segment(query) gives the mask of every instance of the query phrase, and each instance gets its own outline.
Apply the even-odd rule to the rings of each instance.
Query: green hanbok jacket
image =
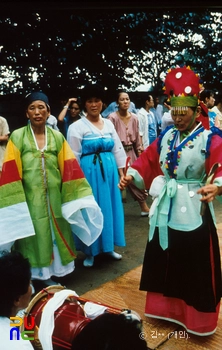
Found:
[[[0,250],[13,245],[13,249],[19,250],[30,262],[32,267],[42,267],[49,266],[53,259],[53,240],[56,240],[62,264],[66,265],[75,259],[75,249],[73,235],[74,233],[88,245],[94,242],[100,234],[103,226],[103,217],[100,209],[94,199],[91,188],[84,175],[72,151],[61,132],[46,127],[47,142],[44,150],[38,150],[30,125],[27,126],[16,130],[12,133],[7,146],[0,183]]]

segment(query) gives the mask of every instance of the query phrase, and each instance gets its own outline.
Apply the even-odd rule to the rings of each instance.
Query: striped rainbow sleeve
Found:
[[[0,182],[0,246],[10,242],[13,244],[15,240],[29,236],[35,235],[34,229],[28,208],[25,197],[21,180],[22,174],[22,170],[20,152],[10,139],[6,149]]]

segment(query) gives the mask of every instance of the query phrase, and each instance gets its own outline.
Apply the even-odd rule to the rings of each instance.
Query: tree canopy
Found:
[[[51,2],[51,6],[27,7],[23,4],[22,9],[18,6],[11,9],[9,1],[7,8],[5,5],[0,15],[0,29],[2,34],[0,40],[0,95],[12,94],[20,95],[35,89],[39,89],[56,96],[67,96],[74,93],[89,81],[101,83],[109,92],[114,91],[118,88],[125,88],[129,91],[135,91],[140,89],[142,85],[149,85],[152,90],[158,92],[162,91],[162,79],[167,70],[172,66],[178,65],[189,65],[201,76],[203,83],[210,88],[217,90],[221,90],[221,72],[222,54],[220,49],[222,20],[222,10],[211,8],[190,9],[186,8],[149,8],[145,7],[131,8],[86,8],[62,5],[58,7]]]

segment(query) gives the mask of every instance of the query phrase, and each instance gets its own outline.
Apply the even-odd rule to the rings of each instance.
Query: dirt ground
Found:
[[[88,291],[98,287],[100,285],[116,278],[128,271],[142,264],[144,252],[148,235],[148,217],[140,217],[140,208],[137,202],[133,200],[129,193],[127,193],[127,202],[123,203],[125,216],[125,225],[126,247],[116,247],[115,251],[123,255],[122,260],[116,261],[104,255],[95,256],[94,267],[88,268],[83,266],[83,262],[85,255],[81,252],[79,252],[75,261],[75,268],[74,272],[62,278],[52,278],[56,281],[70,289],[75,291],[79,295],[81,295]],[[37,293],[43,286],[39,283],[35,283],[35,289]],[[148,206],[151,202],[151,198],[147,200]]]
[[[75,264],[75,269],[73,273],[63,278],[58,279],[54,278],[54,280],[59,282],[68,288],[75,291],[78,295],[82,295],[88,291],[96,288],[103,284],[116,278],[136,267],[142,264],[146,244],[148,235],[148,217],[140,217],[140,208],[137,202],[133,200],[129,193],[127,193],[127,199],[126,203],[123,203],[125,215],[125,223],[126,247],[116,247],[116,251],[122,254],[123,258],[119,261],[115,261],[103,255],[95,257],[94,267],[88,268],[84,267],[83,264],[84,254],[79,251]],[[216,199],[214,204],[216,213],[217,223],[222,223],[222,205]],[[147,202],[150,207],[152,200],[149,195]],[[41,285],[35,285],[36,292],[41,289]]]
[[[91,289],[93,289],[104,283],[109,281],[142,264],[144,251],[148,235],[148,217],[140,217],[140,208],[137,202],[133,200],[129,193],[127,193],[127,202],[123,203],[125,216],[125,225],[126,247],[116,247],[115,251],[122,254],[122,260],[116,261],[104,255],[100,255],[95,258],[94,266],[91,268],[84,267],[82,263],[85,256],[80,251],[76,260],[76,268],[71,277],[67,282],[67,287],[75,290],[80,295]]]

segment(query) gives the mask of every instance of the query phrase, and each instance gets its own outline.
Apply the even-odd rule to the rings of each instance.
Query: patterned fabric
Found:
[[[181,324],[188,330],[196,334],[206,335],[214,332],[217,323],[220,299],[222,294],[221,287],[221,269],[219,245],[216,228],[216,221],[212,202],[208,203],[204,214],[200,214],[201,205],[200,196],[197,192],[200,187],[204,185],[212,165],[216,163],[222,164],[221,144],[222,145],[221,131],[215,127],[208,131],[200,125],[181,142],[177,128],[170,127],[159,136],[159,140],[149,146],[127,171],[127,175],[133,175],[134,183],[141,188],[152,188],[153,202],[150,208],[149,218],[150,222],[149,239],[146,247],[140,283],[140,289],[148,292],[145,311],[148,316],[172,321]],[[222,167],[219,167],[212,180],[215,185],[222,186]],[[208,318],[207,313],[211,313]]]
[[[101,211],[94,199],[91,188],[84,175],[74,155],[62,134],[48,127],[46,128],[47,144],[44,150],[39,150],[36,145],[30,125],[13,132],[7,147],[0,185],[0,244],[10,243],[25,256],[29,258],[32,267],[40,267],[49,266],[53,259],[53,240],[55,240],[63,266],[74,260],[75,256],[75,248],[71,230],[81,236],[87,237],[92,234],[93,239],[88,239],[88,244],[101,233],[103,222]]]

